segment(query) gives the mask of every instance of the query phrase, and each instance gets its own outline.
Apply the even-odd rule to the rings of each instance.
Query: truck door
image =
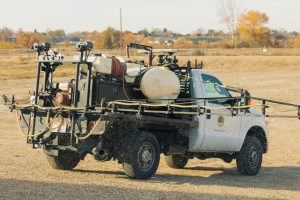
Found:
[[[200,115],[195,117],[195,120],[199,122],[199,126],[198,127],[190,128],[189,131],[189,151],[192,152],[197,152],[201,151],[201,146],[203,142],[204,136],[204,131],[205,117],[204,115]],[[191,86],[190,84],[191,91],[191,97],[194,98],[204,98],[204,96],[202,86],[201,71],[195,69],[191,71]],[[204,106],[203,101],[197,101],[197,105]]]
[[[221,108],[229,105],[228,100],[219,100],[215,101],[211,101],[207,103],[207,106],[213,108],[208,110],[212,115],[206,115],[205,120],[204,130],[205,134],[203,143],[200,150],[209,151],[238,151],[238,143],[240,131],[241,123],[241,115],[232,116],[229,108]],[[231,97],[230,93],[223,87],[221,82],[216,78],[210,75],[202,73],[201,75],[202,81],[202,85],[205,97],[208,98]]]

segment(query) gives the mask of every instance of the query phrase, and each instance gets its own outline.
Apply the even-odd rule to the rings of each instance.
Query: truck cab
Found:
[[[217,100],[219,101],[208,102],[208,107],[214,107],[218,108],[217,110],[211,109],[207,112],[211,112],[211,115],[201,115],[196,117],[199,122],[199,127],[190,129],[189,151],[194,152],[204,151],[209,152],[209,151],[218,152],[238,152],[241,148],[244,140],[247,134],[248,129],[255,124],[260,127],[265,134],[267,134],[267,128],[265,118],[260,112],[252,109],[248,111],[256,114],[252,116],[247,116],[240,113],[245,111],[243,109],[237,110],[236,116],[232,116],[230,108],[221,108],[229,105],[227,101]],[[192,93],[192,98],[230,98],[231,96],[230,92],[226,89],[217,77],[210,73],[200,69],[195,69],[191,71],[192,83],[191,87]],[[199,102],[200,105],[203,105],[203,102]]]

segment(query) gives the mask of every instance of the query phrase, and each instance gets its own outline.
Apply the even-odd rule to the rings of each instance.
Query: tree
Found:
[[[163,31],[161,29],[157,28],[153,28],[150,34],[152,35],[150,36],[158,37],[162,37],[163,35]]]
[[[17,32],[17,45],[21,48],[31,48],[33,43],[37,43],[44,42],[46,38],[44,34],[43,33],[35,32],[25,32],[21,30]]]
[[[206,34],[206,36],[208,36],[212,37],[217,36],[217,32],[213,29],[209,29]]]
[[[120,33],[121,32],[117,31],[111,27],[108,27],[107,29],[99,34],[98,35],[96,38],[95,43],[95,47],[101,49],[112,49],[120,46]]]
[[[144,29],[137,32],[137,34],[141,35],[142,34],[146,37],[150,36],[150,34],[148,30],[149,29],[144,28]]]
[[[201,36],[205,35],[206,30],[202,28],[197,29],[196,31],[192,32],[192,34],[190,35],[195,36]]]
[[[270,39],[270,31],[266,26],[269,20],[268,16],[264,13],[259,12],[255,11],[248,11],[248,12],[244,14],[240,17],[238,25],[237,30],[242,41],[250,45],[255,47],[262,46],[268,46]]]
[[[238,19],[241,14],[240,10],[235,0],[226,0],[228,1],[223,1],[220,7],[219,8],[218,13],[220,17],[221,23],[224,23],[226,26],[231,36],[231,39],[232,47],[235,47],[236,35],[237,26],[238,22]]]
[[[6,41],[8,38],[13,36],[14,34],[13,30],[10,29],[6,27],[2,27],[4,28],[0,29],[0,41]]]
[[[48,30],[46,34],[48,38],[48,42],[49,41],[52,43],[57,43],[61,42],[65,39],[66,35],[64,30],[62,29],[58,29],[56,30]]]
[[[287,31],[283,29],[278,29],[280,30],[272,30],[271,29],[270,34],[272,37],[271,36],[271,41],[269,42],[271,42],[273,47],[284,47],[287,43],[288,45],[289,33]]]
[[[133,33],[129,31],[126,31],[122,33],[122,46],[124,47],[126,45],[131,42],[135,42],[135,37]]]
[[[293,47],[295,47],[299,48],[300,46],[300,35],[299,35],[294,38],[293,39],[292,43]]]

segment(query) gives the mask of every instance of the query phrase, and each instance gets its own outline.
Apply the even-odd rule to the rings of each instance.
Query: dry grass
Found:
[[[229,72],[236,71],[243,71],[250,72],[254,70],[262,72],[269,68],[276,70],[287,68],[293,68],[297,71],[300,65],[300,56],[178,56],[180,64],[184,64],[188,60],[192,61],[193,66],[196,59],[198,60],[198,63],[203,60],[205,69],[212,70],[224,70]],[[19,55],[16,51],[16,54],[7,56],[1,55],[0,58],[0,80],[18,79],[33,78],[36,76],[36,64],[34,61],[35,57],[34,53]],[[55,75],[59,77],[72,76],[75,70],[75,65],[65,65],[58,68]],[[145,57],[139,56],[135,56],[129,59],[145,59]],[[112,51],[106,54],[111,55]],[[72,55],[71,53],[67,55]]]

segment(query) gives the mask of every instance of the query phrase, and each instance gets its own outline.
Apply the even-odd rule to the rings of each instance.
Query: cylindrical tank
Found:
[[[140,87],[140,88],[142,92],[149,100],[149,101],[159,103],[171,103],[172,101],[171,99],[176,99],[178,96],[180,92],[180,82],[176,74],[166,67],[153,67],[147,71],[143,76],[141,80]],[[171,100],[162,100],[164,99],[169,99]]]
[[[93,64],[93,72],[103,74],[111,75],[111,76],[116,78],[121,77],[126,74],[126,69],[127,69],[125,61],[120,58],[112,57],[113,58],[108,58],[105,56],[91,56],[88,58],[88,62],[92,62]],[[82,67],[81,71],[87,71],[87,68]]]

